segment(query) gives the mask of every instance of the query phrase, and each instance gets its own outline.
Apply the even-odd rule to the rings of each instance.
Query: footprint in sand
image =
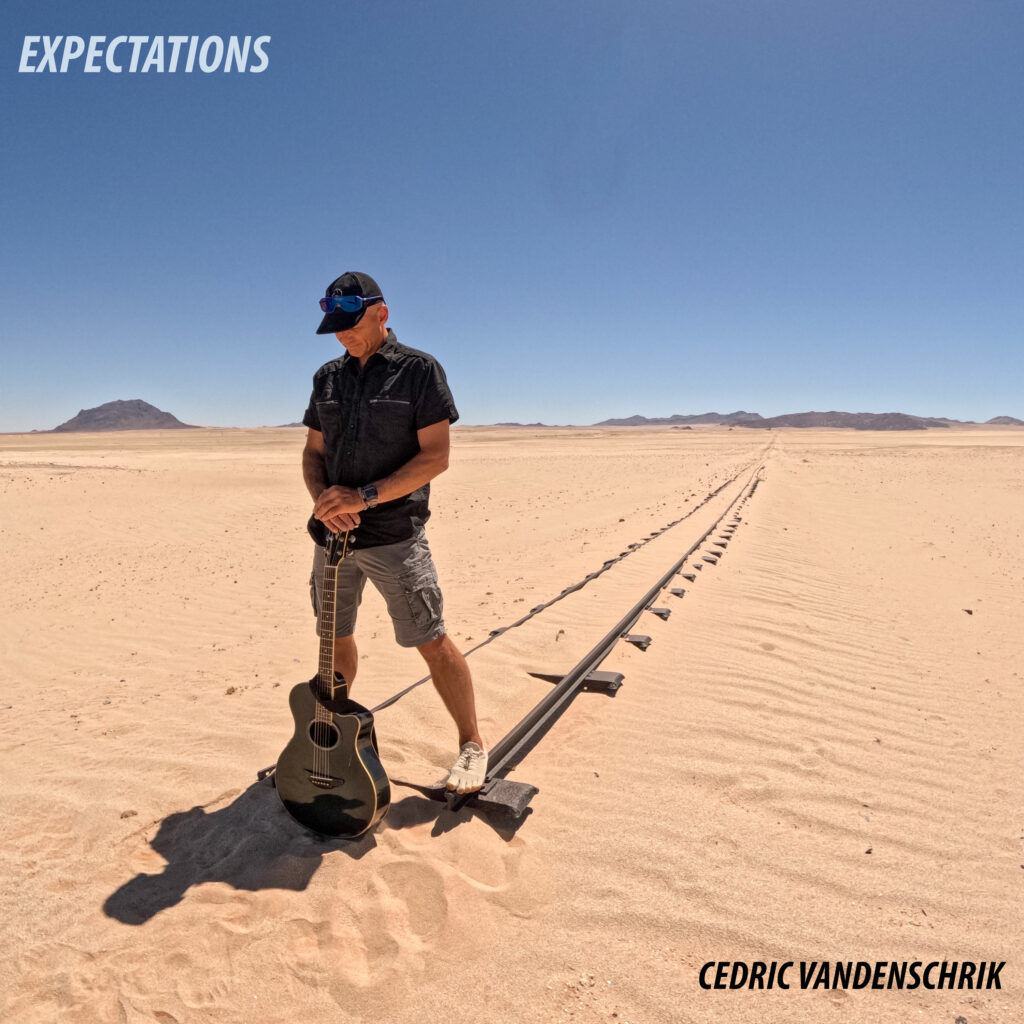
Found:
[[[396,861],[381,867],[379,874],[380,881],[387,890],[389,898],[396,903],[404,905],[404,915],[408,929],[422,941],[428,943],[444,930],[447,921],[448,899],[443,881],[436,869],[422,861]]]
[[[769,783],[768,777],[760,773],[745,772],[728,787],[727,791],[732,799],[741,801],[760,800],[775,795],[775,789]]]
[[[175,992],[182,1003],[190,1010],[211,1010],[226,1003],[231,997],[231,987],[223,977],[211,976],[211,972],[195,970],[195,962],[187,957],[178,955],[175,962],[168,962],[168,968],[176,974]]]
[[[800,744],[804,748],[796,760],[797,766],[806,771],[820,771],[828,765],[830,751],[828,745],[818,742],[808,741]]]

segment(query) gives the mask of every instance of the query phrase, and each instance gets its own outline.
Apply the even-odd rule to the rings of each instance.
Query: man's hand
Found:
[[[313,514],[333,532],[344,532],[358,526],[360,521],[359,513],[363,508],[363,501],[356,489],[336,485],[324,489],[315,500]]]

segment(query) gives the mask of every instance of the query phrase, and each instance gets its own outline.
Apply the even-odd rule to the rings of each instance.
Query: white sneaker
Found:
[[[456,763],[450,771],[445,788],[462,793],[476,792],[483,786],[486,776],[488,761],[487,752],[474,742],[470,741],[462,746]]]

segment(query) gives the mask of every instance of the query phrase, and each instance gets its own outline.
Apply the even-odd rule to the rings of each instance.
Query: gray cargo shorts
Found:
[[[425,535],[422,531],[409,539],[393,544],[354,550],[340,563],[337,580],[335,638],[354,634],[358,607],[368,577],[384,598],[393,624],[397,643],[404,647],[418,647],[444,635],[443,602],[436,571]],[[311,599],[317,618],[317,634],[322,636],[319,611],[322,606],[322,595],[325,549],[316,545],[310,584]]]

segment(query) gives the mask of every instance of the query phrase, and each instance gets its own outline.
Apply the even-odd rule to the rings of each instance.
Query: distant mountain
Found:
[[[170,413],[162,411],[147,402],[137,400],[115,400],[94,408],[80,410],[76,416],[54,428],[54,432],[82,432],[179,428],[194,429],[193,425],[183,423]]]
[[[744,426],[753,428],[792,427],[816,428],[829,427],[865,430],[916,430],[930,427],[949,428],[950,420],[920,417],[899,413],[884,413],[810,412],[765,418],[758,414],[740,410],[730,414],[710,413],[653,418],[636,415],[622,419],[609,419],[593,425],[600,426],[678,425],[696,423]]]
[[[986,421],[986,425],[1015,425],[1024,426],[1024,420],[1009,416],[998,416]]]
[[[546,424],[539,422],[525,424],[518,422],[501,422],[493,425],[500,427],[524,427],[537,428],[546,427]]]
[[[922,430],[930,427],[949,428],[949,422],[941,419],[926,418],[900,413],[872,414],[874,413],[812,412],[783,415],[764,419],[759,422],[741,424],[746,426],[766,428],[778,427],[827,428],[846,428],[860,430]]]
[[[595,424],[593,426],[629,426],[652,425],[677,425],[697,423],[736,425],[756,425],[764,420],[758,413],[748,413],[741,410],[730,414],[719,414],[715,412],[687,415],[676,414],[668,417],[650,418],[639,415],[617,419],[608,419]]]

